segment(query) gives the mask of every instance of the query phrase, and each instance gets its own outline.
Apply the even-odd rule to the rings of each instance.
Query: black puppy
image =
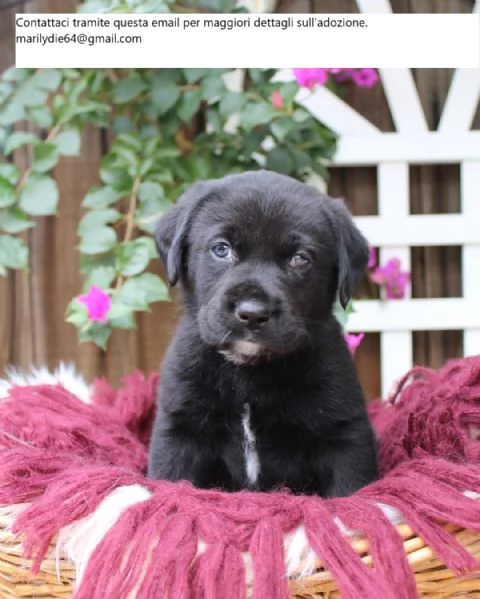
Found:
[[[292,178],[266,171],[257,171],[194,184],[161,219],[155,236],[171,287],[181,281],[185,311],[162,367],[157,414],[151,442],[149,477],[173,481],[185,479],[200,487],[217,487],[232,491],[244,488],[263,490],[286,487],[298,493],[340,496],[350,494],[377,478],[376,442],[353,361],[336,318],[331,313],[337,292],[345,307],[368,261],[368,244],[353,223],[343,201],[330,199]]]

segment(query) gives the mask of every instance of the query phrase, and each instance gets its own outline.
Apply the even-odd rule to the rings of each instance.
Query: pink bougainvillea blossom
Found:
[[[284,108],[285,104],[284,99],[280,92],[278,91],[273,91],[270,98],[272,106],[277,109],[280,110]]]
[[[354,354],[361,343],[365,335],[363,333],[358,335],[352,334],[345,334],[344,337],[349,349],[352,354]]]
[[[297,82],[301,87],[305,87],[310,89],[316,84],[324,85],[328,79],[328,69],[314,68],[312,69],[293,69],[294,76]]]
[[[107,322],[107,316],[112,304],[110,296],[104,291],[94,285],[92,285],[86,294],[78,296],[76,299],[86,307],[89,319],[92,321],[97,321],[106,324]]]
[[[370,270],[376,267],[377,263],[376,251],[375,248],[371,247],[369,251],[368,261],[367,268]]]
[[[342,82],[351,79],[359,86],[364,87],[372,87],[378,80],[378,75],[375,69],[368,68],[362,69],[345,69],[333,68],[325,69],[316,68],[312,69],[292,69],[297,82],[300,86],[310,89],[316,84],[323,85],[327,83],[330,73],[337,81]]]
[[[362,69],[352,69],[351,76],[353,80],[358,86],[365,87],[371,87],[377,82],[379,78],[375,69],[367,68]]]
[[[406,288],[410,278],[410,273],[401,270],[401,264],[399,258],[392,258],[383,266],[378,266],[370,275],[370,280],[379,285],[384,287],[385,289],[387,299],[401,299],[405,297]]]

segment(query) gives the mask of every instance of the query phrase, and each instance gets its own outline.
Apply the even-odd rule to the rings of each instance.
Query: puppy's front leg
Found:
[[[188,480],[195,486],[201,488],[209,488],[225,484],[224,475],[216,455],[210,450],[204,446],[200,446],[195,440],[162,427],[163,423],[156,423],[152,435],[147,476],[152,479],[174,481]]]
[[[355,439],[350,439],[344,443],[339,444],[328,451],[326,458],[326,465],[331,474],[325,495],[329,497],[344,497],[350,495],[378,478],[377,443],[373,432],[368,426],[360,433],[354,434]]]

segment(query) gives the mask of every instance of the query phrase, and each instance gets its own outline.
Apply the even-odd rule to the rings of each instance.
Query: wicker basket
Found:
[[[26,598],[45,599],[65,599],[71,596],[75,581],[75,567],[61,554],[56,560],[56,551],[54,543],[50,548],[47,558],[42,562],[40,573],[34,577],[29,572],[30,562],[22,558],[22,550],[19,541],[9,531],[13,517],[0,517],[0,599]],[[460,578],[444,566],[433,554],[430,548],[405,524],[396,526],[398,531],[404,540],[403,546],[415,576],[419,596],[434,599],[442,599],[463,597],[480,599],[480,572]],[[290,579],[291,598],[302,599],[337,599],[341,597],[336,584],[331,575],[319,564],[317,570],[311,575]],[[447,524],[448,531],[476,557],[480,559],[480,537],[477,533]],[[352,540],[352,546],[365,563],[372,563],[367,542],[362,538]]]

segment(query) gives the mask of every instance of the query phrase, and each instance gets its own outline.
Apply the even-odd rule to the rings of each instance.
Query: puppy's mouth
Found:
[[[224,357],[231,362],[237,365],[254,365],[261,361],[270,359],[272,355],[262,344],[256,341],[246,340],[237,340],[230,343],[223,348],[219,350]]]

